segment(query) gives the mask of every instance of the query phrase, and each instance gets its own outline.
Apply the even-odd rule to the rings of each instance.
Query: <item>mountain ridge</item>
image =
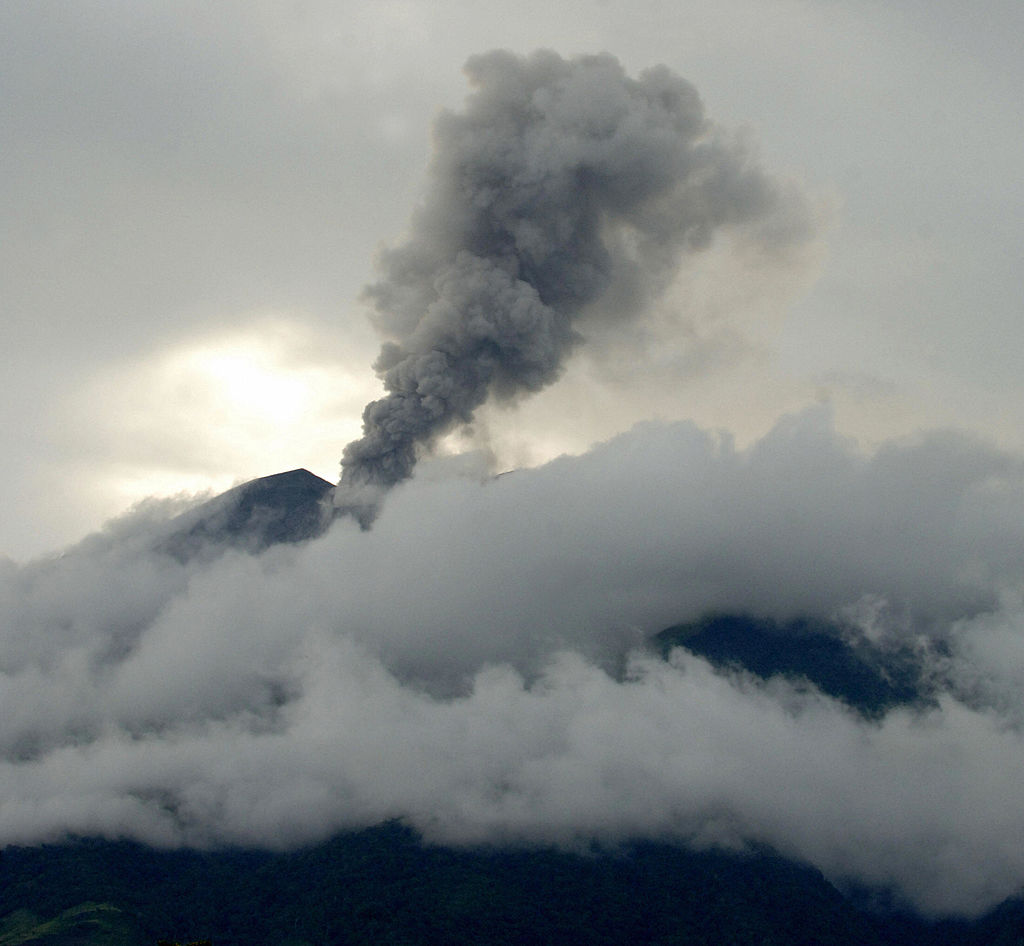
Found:
[[[230,546],[256,555],[275,544],[303,542],[320,536],[330,524],[333,514],[329,499],[335,485],[303,468],[296,469],[253,479],[226,491],[175,518],[170,524],[171,532],[158,544],[160,550],[182,561]]]

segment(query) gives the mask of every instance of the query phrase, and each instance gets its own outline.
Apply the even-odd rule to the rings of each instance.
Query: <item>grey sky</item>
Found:
[[[829,397],[840,428],[871,443],[926,426],[955,424],[1022,447],[1019,386],[1022,166],[1021,65],[1012,41],[1024,16],[1014,3],[728,2],[524,4],[516,8],[456,2],[145,4],[107,2],[10,4],[0,12],[4,94],[2,202],[4,487],[12,510],[3,520],[0,548],[18,558],[59,547],[146,494],[224,487],[235,480],[302,465],[335,480],[341,447],[358,432],[360,407],[381,390],[369,367],[378,344],[359,298],[379,244],[401,239],[429,158],[429,127],[439,107],[458,107],[467,90],[459,68],[469,56],[499,46],[523,53],[545,46],[565,55],[609,50],[633,73],[662,62],[696,86],[713,121],[747,133],[770,173],[795,176],[821,202],[827,251],[771,275],[736,266],[729,253],[711,253],[639,342],[609,365],[581,348],[562,383],[514,412],[484,411],[477,428],[507,467],[578,449],[647,417],[687,418],[733,430],[744,442],[768,429],[781,413]]]

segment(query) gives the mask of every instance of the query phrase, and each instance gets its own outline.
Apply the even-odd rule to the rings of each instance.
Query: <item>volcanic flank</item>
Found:
[[[171,524],[172,533],[157,547],[181,560],[231,546],[254,554],[274,544],[302,542],[322,534],[331,521],[330,501],[333,485],[303,468],[251,480],[219,495],[175,519]]]

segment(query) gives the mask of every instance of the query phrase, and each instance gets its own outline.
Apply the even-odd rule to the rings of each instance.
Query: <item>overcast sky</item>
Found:
[[[740,0],[605,3],[63,2],[0,5],[4,446],[0,565],[0,846],[92,834],[158,843],[294,845],[400,817],[432,840],[570,844],[648,837],[737,846],[753,840],[818,867],[833,881],[883,886],[927,914],[977,914],[1024,887],[1024,566],[1024,392],[1019,287],[1024,230],[1019,2]],[[392,395],[409,380],[443,395],[457,368],[483,387],[459,386],[463,417],[490,391],[538,391],[511,404],[488,403],[386,494],[370,532],[341,515],[319,540],[255,555],[219,550],[183,563],[160,550],[193,493],[301,466],[333,481],[367,402],[380,397],[377,327],[393,334],[384,362]],[[666,662],[641,646],[663,627],[721,610],[839,620],[854,643],[914,650],[937,700],[869,722],[815,690],[723,672],[680,650]],[[504,363],[472,360],[504,338]],[[441,347],[454,370],[432,374]]]
[[[1022,66],[1014,40],[1024,26],[1020,4],[764,0],[535,3],[389,2],[60,3],[43,1],[0,9],[3,98],[0,259],[3,275],[3,484],[7,511],[0,526],[0,551],[18,559],[57,549],[147,495],[222,488],[238,480],[301,466],[336,481],[342,447],[358,433],[361,406],[381,390],[371,367],[379,343],[360,297],[380,245],[400,241],[425,184],[432,122],[442,107],[459,108],[468,90],[461,68],[469,56],[502,46],[523,54],[544,46],[566,56],[608,50],[633,74],[661,62],[695,85],[713,122],[746,138],[766,172],[795,182],[819,213],[816,235],[785,267],[744,266],[721,244],[693,261],[634,349],[578,348],[562,381],[515,410],[484,410],[473,434],[505,469],[576,451],[646,418],[693,419],[751,441],[786,412],[828,399],[840,428],[870,448],[881,439],[935,425],[968,427],[1011,447],[1024,448],[1024,400],[1017,356],[1024,342],[1018,285],[1024,234]]]

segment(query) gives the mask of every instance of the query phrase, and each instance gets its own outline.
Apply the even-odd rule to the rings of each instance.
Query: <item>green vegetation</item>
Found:
[[[88,946],[121,946],[143,942],[141,932],[132,918],[117,907],[108,903],[85,902],[65,910],[49,919],[44,919],[26,909],[17,910],[0,920],[0,946]]]

